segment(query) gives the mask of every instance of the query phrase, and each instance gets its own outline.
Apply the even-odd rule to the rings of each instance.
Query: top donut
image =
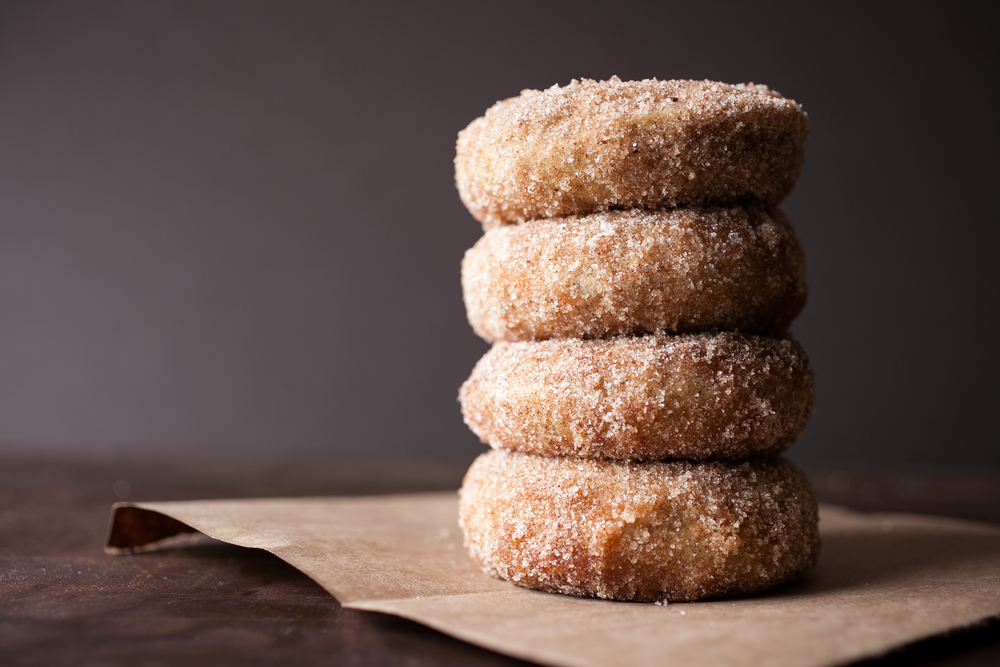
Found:
[[[537,219],[623,208],[655,208],[694,205],[727,205],[757,203],[773,207],[791,191],[800,171],[808,132],[808,117],[797,103],[762,85],[680,80],[621,81],[616,77],[606,81],[583,80],[541,91],[525,90],[519,96],[499,102],[459,133],[455,162],[456,182],[462,201],[485,229]]]

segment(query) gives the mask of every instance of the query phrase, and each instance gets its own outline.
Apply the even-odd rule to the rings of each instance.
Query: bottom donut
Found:
[[[685,601],[758,592],[789,580],[815,563],[819,550],[817,500],[804,474],[783,458],[740,463],[642,462],[545,457],[498,450],[479,456],[467,473],[460,494],[460,521],[470,553],[486,572],[521,586],[574,595],[633,601]]]

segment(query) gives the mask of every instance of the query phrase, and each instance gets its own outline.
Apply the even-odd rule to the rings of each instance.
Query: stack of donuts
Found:
[[[622,600],[665,602],[757,592],[789,580],[813,564],[819,549],[816,500],[805,475],[777,455],[799,438],[813,409],[815,384],[805,353],[786,331],[806,301],[804,254],[792,226],[776,206],[792,190],[802,162],[809,122],[799,105],[764,86],[695,81],[582,81],[500,101],[459,134],[455,164],[459,196],[486,233],[466,254],[461,270],[468,317],[476,333],[493,344],[459,391],[465,422],[491,449],[471,466],[460,493],[460,520],[469,552],[486,571],[515,584],[555,592]]]

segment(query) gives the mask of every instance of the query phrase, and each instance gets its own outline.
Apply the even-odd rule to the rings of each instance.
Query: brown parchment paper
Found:
[[[451,493],[373,497],[145,503],[115,505],[107,551],[124,553],[195,541],[200,533],[232,544],[268,550],[314,579],[345,606],[399,615],[489,649],[550,665],[583,666],[640,665],[818,666],[840,664],[887,651],[904,644],[1000,614],[1000,527],[904,514],[861,514],[829,506],[821,507],[822,554],[818,566],[799,582],[757,597],[660,606],[568,597],[519,588],[481,573],[465,552],[457,522],[457,496]]]

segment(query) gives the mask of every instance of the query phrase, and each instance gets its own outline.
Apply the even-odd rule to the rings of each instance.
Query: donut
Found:
[[[791,224],[780,211],[736,207],[609,211],[583,216],[541,220],[525,225],[498,227],[487,232],[465,255],[462,265],[462,286],[469,321],[476,333],[490,342],[572,337],[586,338],[655,332],[682,333],[723,330],[770,334],[783,333],[805,305],[807,294],[804,252]]]
[[[486,572],[520,586],[567,594],[630,601],[685,601],[758,592],[787,581],[814,564],[819,550],[817,502],[805,475],[781,458],[736,464],[679,462],[635,462],[542,457],[506,451],[492,451],[479,457],[468,471],[460,492],[460,520],[469,552]]]
[[[520,96],[501,101],[459,133],[455,163],[456,183],[462,202],[484,227],[612,209],[743,203],[754,201],[773,207],[792,190],[801,166],[808,132],[808,117],[797,103],[762,85],[678,80],[621,81],[616,77],[606,81],[583,80],[541,91],[525,90]]]
[[[492,448],[522,451],[536,455],[638,460],[689,459],[735,460],[775,454],[790,446],[803,431],[814,406],[815,382],[806,354],[796,341],[725,332],[679,336],[658,335],[588,340],[573,339],[495,344],[481,359],[458,393],[464,418],[471,430]]]

